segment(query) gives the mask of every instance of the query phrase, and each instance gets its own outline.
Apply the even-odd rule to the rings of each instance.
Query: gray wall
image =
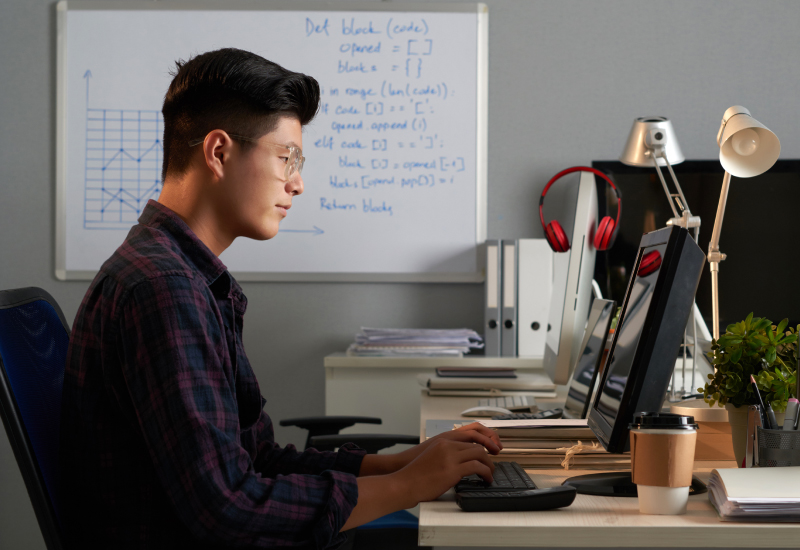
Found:
[[[781,138],[783,158],[800,158],[800,115],[798,108],[800,33],[800,3],[791,0],[760,2],[749,1],[531,0],[488,0],[490,15],[489,175],[489,238],[542,237],[535,206],[545,182],[563,167],[618,157],[634,117],[657,114],[672,118],[686,158],[717,158],[715,137],[723,111],[733,104],[745,105]],[[345,349],[360,326],[435,327],[469,327],[480,330],[482,318],[482,285],[245,283],[244,288],[250,303],[245,325],[245,343],[273,418],[324,413],[324,355]],[[71,321],[89,282],[57,282],[54,277],[55,12],[51,0],[1,0],[0,11],[0,147],[0,289],[39,285],[53,294]],[[0,435],[0,548],[44,548],[22,480],[4,433]],[[302,442],[300,430],[277,428],[278,442]],[[728,215],[725,223],[736,223],[736,215]]]

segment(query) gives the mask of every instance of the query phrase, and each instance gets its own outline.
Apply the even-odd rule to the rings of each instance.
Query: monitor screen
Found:
[[[598,371],[602,368],[609,331],[617,303],[611,300],[596,299],[592,304],[583,343],[582,350],[578,358],[568,387],[564,410],[564,417],[572,419],[586,418],[596,384]]]
[[[666,243],[642,249],[642,260],[633,281],[629,299],[624,311],[625,318],[618,321],[617,331],[619,332],[613,355],[606,367],[608,371],[597,408],[609,424],[615,424],[624,390],[634,363],[633,359],[645,325],[644,321],[650,307],[656,280],[659,274],[661,263],[666,247]]]
[[[655,412],[660,410],[673,372],[705,260],[705,255],[685,229],[678,227],[669,227],[643,235],[633,263],[633,274],[627,288],[605,367],[588,416],[588,423],[608,452],[624,452],[628,447],[628,426],[636,412]]]
[[[761,286],[752,283],[753,269],[761,269],[754,262],[754,253],[769,272],[772,288],[793,289],[795,281],[795,257],[784,242],[786,237],[800,233],[800,218],[796,213],[800,198],[800,160],[780,159],[767,173],[751,178],[732,178],[719,244],[727,259],[720,263],[719,288],[720,327],[723,332],[727,325],[743,320],[750,312],[777,322],[788,316],[791,327],[800,323],[800,293],[788,291],[765,292]],[[600,285],[603,297],[622,303],[642,234],[664,227],[673,214],[659,178],[654,167],[629,167],[617,161],[593,161],[592,166],[606,172],[613,178],[623,197],[623,213],[614,247],[596,258],[594,278]],[[692,214],[700,217],[699,246],[706,253],[714,224],[724,172],[718,160],[688,160],[673,167]],[[711,276],[708,267],[703,273],[696,297],[698,307],[707,325],[711,327]],[[605,182],[597,178],[599,217],[616,213],[616,200]],[[672,192],[676,192],[669,171],[661,170]]]

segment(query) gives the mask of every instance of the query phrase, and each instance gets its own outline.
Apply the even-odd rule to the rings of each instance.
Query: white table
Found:
[[[346,356],[343,352],[325,356],[324,363],[326,379],[325,386],[325,415],[352,415],[380,417],[384,423],[379,427],[372,425],[362,425],[349,428],[343,433],[375,433],[414,434],[419,432],[420,420],[420,386],[417,380],[419,374],[434,375],[437,367],[481,367],[514,368],[521,372],[542,371],[542,359],[469,357],[461,358],[433,357],[381,357],[371,358]],[[473,398],[470,403],[477,405],[477,398]]]

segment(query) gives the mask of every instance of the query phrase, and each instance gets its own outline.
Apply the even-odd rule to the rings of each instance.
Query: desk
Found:
[[[452,490],[436,501],[421,504],[419,518],[419,545],[424,546],[567,548],[593,547],[598,548],[616,547],[725,548],[798,548],[800,539],[800,525],[783,523],[737,523],[720,521],[706,494],[690,497],[686,516],[651,516],[639,514],[637,498],[616,498],[579,495],[571,506],[564,509],[540,512],[468,513],[461,511],[456,504]],[[424,421],[431,418],[459,418],[458,413],[471,398],[459,397],[440,398],[422,395],[421,432],[424,438]],[[537,485],[543,488],[557,486],[568,477],[598,471],[558,470],[526,470]],[[712,468],[735,467],[734,461],[695,462],[696,475],[706,482]]]
[[[437,367],[481,367],[514,368],[522,372],[542,371],[542,362],[540,358],[453,357],[349,357],[341,352],[324,357],[325,377],[325,415],[353,415],[381,417],[384,423],[378,428],[373,425],[359,425],[346,429],[343,433],[373,433],[377,430],[382,433],[413,434],[418,432],[420,421],[420,403],[419,398],[421,387],[416,379],[419,374],[434,375]],[[469,405],[459,410],[477,405],[477,398],[472,398]]]

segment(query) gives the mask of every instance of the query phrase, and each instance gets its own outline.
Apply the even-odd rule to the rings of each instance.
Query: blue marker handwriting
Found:
[[[381,50],[381,43],[380,41],[375,44],[366,45],[354,43],[345,43],[340,45],[339,50],[342,53],[348,53],[353,57],[357,54],[379,54]]]
[[[329,37],[329,30],[328,28],[329,20],[326,18],[323,24],[319,25],[314,23],[310,18],[306,18],[306,36],[309,36],[313,34],[324,34]]]
[[[374,206],[372,199],[362,199],[363,213],[387,213],[391,216],[393,215],[392,206],[387,206],[386,201],[384,201],[379,205],[375,204]]]
[[[355,18],[351,18],[350,21],[342,19],[342,35],[348,36],[349,35],[383,34],[382,32],[375,29],[371,20],[365,25],[360,23],[356,26]]]
[[[340,210],[356,210],[357,206],[353,203],[345,203],[339,202],[337,203],[336,199],[331,200],[321,197],[320,200],[320,209],[333,211]]]

